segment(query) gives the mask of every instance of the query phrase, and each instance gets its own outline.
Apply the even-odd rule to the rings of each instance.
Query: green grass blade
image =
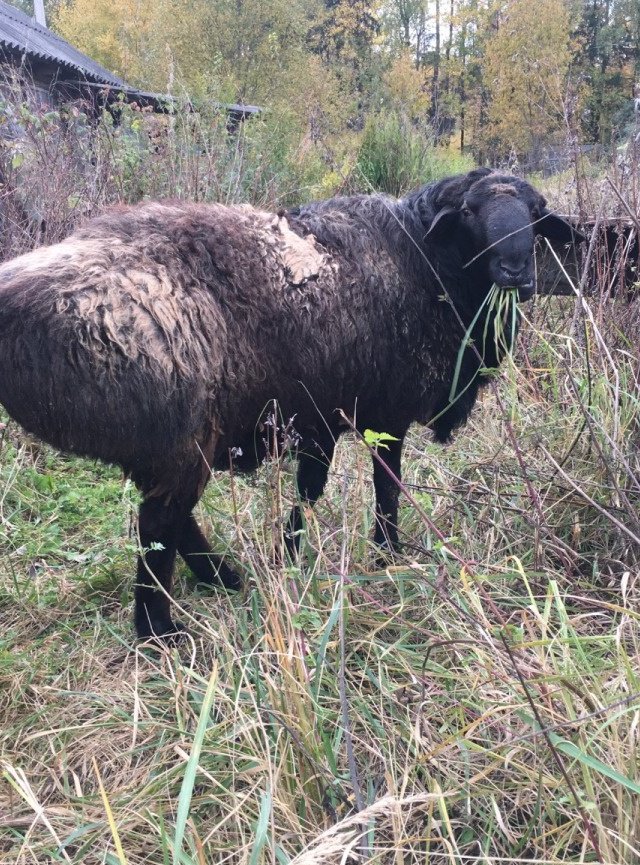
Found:
[[[547,734],[552,744],[562,753],[618,783],[636,794],[640,794],[640,784],[624,775],[598,759],[586,753],[573,743],[550,731]],[[541,729],[534,718],[523,712],[518,712],[519,716],[536,730]]]
[[[456,398],[456,394],[463,357],[469,341],[472,332],[484,308],[495,296],[495,285],[488,294],[481,305],[464,335],[458,352],[449,398],[450,402]]]
[[[249,865],[257,865],[263,848],[267,842],[269,822],[272,804],[272,798],[271,791],[267,790],[262,794],[260,810],[255,832],[255,838],[249,861]]]
[[[314,697],[317,701],[322,679],[322,673],[328,642],[331,634],[338,620],[342,603],[342,598],[338,592],[335,601],[319,644],[316,659],[315,673],[316,677],[313,689]]]
[[[190,755],[187,764],[179,795],[175,832],[174,836],[173,865],[179,865],[182,848],[198,766],[200,756],[214,698],[218,675],[218,666],[216,662],[213,667],[201,709]]]

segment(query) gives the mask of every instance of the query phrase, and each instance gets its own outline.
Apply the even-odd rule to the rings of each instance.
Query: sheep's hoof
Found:
[[[225,564],[221,558],[212,554],[194,554],[186,556],[185,560],[192,573],[198,582],[210,586],[222,585],[225,589],[237,591],[242,589],[243,581],[237,573]]]
[[[375,541],[378,548],[376,556],[374,560],[374,567],[377,569],[383,569],[396,562],[401,551],[400,544],[391,545],[387,539],[382,540],[384,541]]]
[[[160,619],[153,621],[146,620],[143,624],[139,624],[136,629],[139,640],[143,642],[148,641],[155,643],[163,647],[170,647],[178,645],[183,641],[187,632],[186,628],[179,622],[172,621],[171,619]]]

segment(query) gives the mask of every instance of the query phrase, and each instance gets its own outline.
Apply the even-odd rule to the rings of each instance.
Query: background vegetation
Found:
[[[260,104],[275,112],[291,110],[313,141],[330,139],[340,155],[350,131],[361,129],[370,114],[397,112],[415,122],[429,121],[438,140],[469,148],[478,161],[519,157],[541,165],[547,150],[574,141],[607,146],[630,120],[634,84],[640,81],[640,7],[636,0],[448,0],[235,0],[143,3],[139,0],[67,0],[51,8],[51,23],[69,40],[134,84],[164,92],[184,87],[195,97]]]
[[[521,161],[529,169],[542,169],[559,149],[584,144],[605,148],[622,137],[633,119],[632,98],[640,76],[640,5],[634,0],[397,0],[189,0],[46,0],[49,23],[76,46],[135,85],[162,93],[187,94],[199,104],[212,100],[258,104],[277,114],[296,117],[297,140],[318,148],[323,160],[338,168],[353,149],[353,138],[372,114],[397,114],[423,128],[427,122],[436,141],[469,153],[479,162]],[[31,13],[31,0],[15,1]]]
[[[282,564],[277,554],[283,520],[293,499],[292,467],[286,459],[265,464],[254,477],[214,476],[199,513],[219,552],[227,554],[248,579],[245,593],[232,597],[193,586],[185,570],[180,572],[175,597],[192,636],[181,648],[162,652],[135,644],[131,624],[137,494],[116,470],[56,454],[1,417],[0,454],[0,862],[156,865],[219,863],[325,865],[359,861],[450,865],[509,863],[635,865],[640,859],[640,302],[612,290],[613,271],[599,261],[593,292],[568,298],[540,297],[523,308],[527,319],[513,364],[506,366],[451,446],[436,447],[425,429],[415,429],[406,447],[401,527],[405,554],[386,570],[373,566],[370,458],[364,446],[349,438],[340,443],[327,494],[308,519],[302,559]],[[129,4],[96,0],[84,9],[100,51],[122,52],[114,67],[138,83],[199,93],[199,108],[159,117],[130,105],[92,125],[80,106],[45,112],[5,90],[0,125],[21,134],[4,138],[0,153],[3,257],[64,237],[75,223],[110,203],[168,196],[251,202],[272,207],[316,196],[378,188],[394,193],[471,165],[471,154],[459,154],[461,131],[473,152],[520,163],[573,128],[586,140],[610,140],[616,111],[627,104],[637,56],[622,50],[614,29],[637,21],[621,3],[579,5],[539,3],[534,18],[525,4],[386,4],[188,4],[202,17],[197,39],[177,4]],[[588,161],[565,136],[570,169],[536,181],[560,210],[638,219],[640,171],[634,146]],[[272,109],[231,137],[208,96],[267,103]],[[568,33],[565,53],[532,47],[546,33]],[[59,8],[59,27],[82,27],[81,3]],[[506,13],[527,22],[518,43]],[[222,39],[235,8],[245,24]],[[546,128],[537,111],[558,118]],[[286,40],[272,22],[290,26]],[[440,15],[439,52],[433,28]]]

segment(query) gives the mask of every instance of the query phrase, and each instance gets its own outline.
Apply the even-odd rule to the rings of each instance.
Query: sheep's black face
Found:
[[[462,231],[468,235],[470,250],[473,254],[469,266],[484,273],[487,282],[494,283],[500,287],[517,289],[520,301],[528,299],[534,294],[534,243],[535,237],[532,225],[532,215],[527,205],[519,197],[508,191],[502,192],[490,190],[489,194],[469,194],[461,210]],[[509,186],[504,189],[514,189]]]
[[[453,201],[447,201],[448,189],[444,189],[440,207],[431,223],[427,236],[439,244],[451,244],[461,253],[463,264],[473,282],[487,290],[494,282],[499,287],[516,289],[520,300],[528,300],[535,291],[534,243],[536,233],[564,242],[581,238],[568,222],[546,210],[546,200],[529,184],[515,177],[490,173],[485,174],[482,169],[471,174],[479,177],[461,195],[458,189]]]

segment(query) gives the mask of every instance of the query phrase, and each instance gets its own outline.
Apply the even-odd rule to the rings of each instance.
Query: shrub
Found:
[[[231,203],[242,201],[273,208],[332,194],[342,177],[292,111],[272,112],[244,122],[235,132],[229,132],[227,114],[213,103],[205,103],[195,110],[189,101],[177,101],[165,115],[123,101],[95,116],[95,108],[81,102],[54,109],[20,80],[4,82],[0,107],[0,218],[2,222],[2,258],[9,258],[40,244],[57,242],[70,233],[77,222],[111,204],[170,198]]]
[[[366,191],[375,190],[398,196],[417,186],[448,175],[466,171],[474,166],[470,158],[435,145],[428,128],[418,127],[396,114],[385,115],[377,114],[370,117],[365,127],[352,180],[354,185]]]

